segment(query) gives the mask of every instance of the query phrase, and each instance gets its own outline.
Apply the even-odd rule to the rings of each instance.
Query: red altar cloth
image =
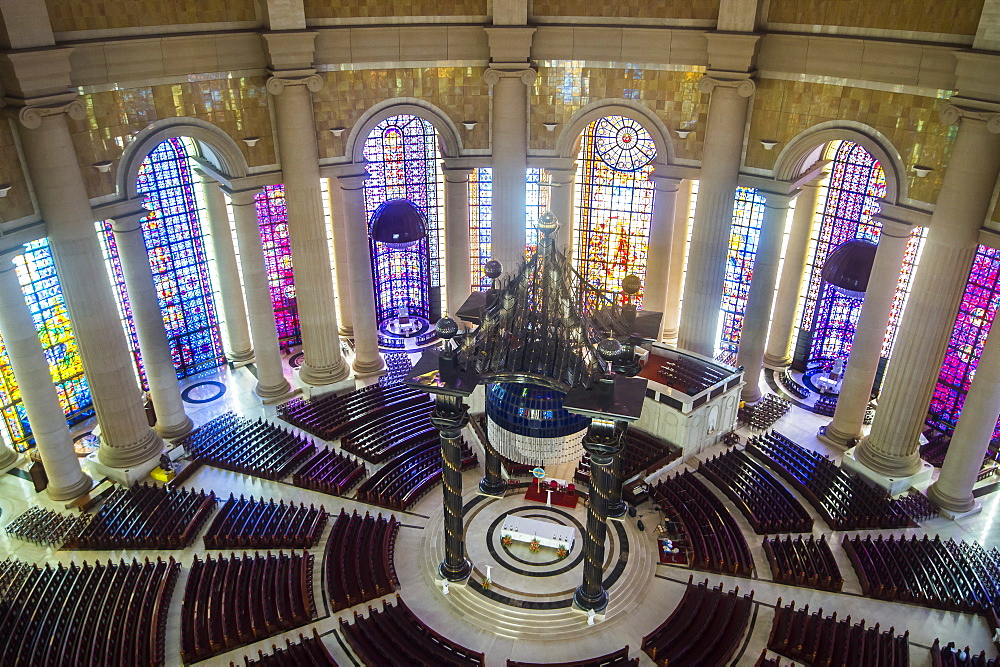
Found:
[[[551,501],[553,505],[570,508],[576,508],[578,499],[572,484],[567,486],[565,490],[556,489],[551,492]],[[540,489],[539,483],[541,481],[536,478],[532,480],[525,494],[525,499],[537,502],[546,503],[548,495],[544,483]]]

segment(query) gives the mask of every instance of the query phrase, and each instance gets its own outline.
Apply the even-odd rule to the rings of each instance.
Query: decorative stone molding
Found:
[[[52,104],[22,106],[17,112],[18,121],[27,129],[37,129],[42,124],[42,117],[67,113],[73,120],[83,120],[86,116],[86,108],[80,100],[74,98],[72,101]]]
[[[960,118],[967,118],[980,120],[986,123],[988,130],[992,133],[1000,133],[1000,112],[970,108],[953,104],[947,104],[941,109],[940,116],[944,123],[951,125],[958,123]]]
[[[317,92],[322,89],[324,83],[322,77],[317,74],[312,74],[304,77],[285,78],[277,75],[273,75],[266,81],[266,88],[269,93],[273,95],[278,95],[282,93],[287,86],[305,85],[308,90],[312,92]]]
[[[755,92],[756,86],[754,81],[748,78],[740,79],[722,79],[706,75],[701,78],[698,83],[699,92],[711,94],[716,87],[734,88],[740,97],[748,98]]]
[[[529,67],[525,69],[498,69],[491,67],[484,72],[483,78],[486,83],[491,86],[495,85],[499,82],[501,78],[520,78],[521,82],[527,86],[533,84],[537,77],[537,73],[535,69]]]

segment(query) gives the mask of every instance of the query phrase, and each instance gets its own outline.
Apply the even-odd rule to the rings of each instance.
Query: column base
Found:
[[[380,354],[374,361],[359,361],[356,357],[353,363],[352,367],[355,372],[355,377],[360,378],[382,375],[385,364]]]
[[[97,454],[96,460],[103,466],[115,469],[125,469],[139,467],[151,461],[155,466],[163,446],[163,441],[152,428],[148,428],[147,432],[141,441],[126,448],[114,447],[102,442]]]
[[[166,440],[173,440],[184,436],[191,432],[194,428],[193,421],[185,413],[184,419],[181,423],[174,425],[163,425],[158,421],[154,429],[160,437]]]
[[[338,361],[332,366],[325,368],[317,368],[311,365],[307,358],[299,368],[298,376],[300,381],[312,386],[318,386],[329,385],[340,381],[346,378],[350,373],[350,369],[343,357],[338,354]]]
[[[934,468],[929,464],[918,459],[920,466],[917,472],[909,475],[899,476],[891,476],[885,475],[868,467],[864,461],[858,459],[856,454],[860,446],[849,449],[845,452],[842,463],[842,467],[847,470],[858,474],[874,484],[887,490],[891,497],[915,487],[919,487],[930,481]]]
[[[912,453],[908,455],[887,454],[876,450],[872,447],[868,437],[863,437],[861,441],[854,449],[853,457],[867,468],[886,477],[907,477],[920,472],[922,462],[919,457],[918,447],[913,447]]]
[[[926,497],[939,508],[941,515],[953,520],[978,513],[982,510],[982,505],[971,495],[967,498],[958,498],[942,493],[939,488],[937,481],[927,489]]]
[[[601,612],[609,605],[609,597],[607,592],[602,586],[598,595],[594,596],[590,596],[585,593],[582,584],[576,591],[574,595],[574,606],[579,609],[586,611],[594,610],[596,612]]]
[[[507,482],[501,478],[498,480],[488,480],[485,476],[480,482],[478,488],[480,494],[494,497],[503,498],[508,487]]]
[[[446,561],[442,561],[439,567],[439,572],[442,577],[451,583],[464,582],[470,577],[472,570],[472,565],[468,560],[463,558],[460,565],[455,568],[449,567]]]
[[[845,434],[832,428],[830,424],[822,427],[818,430],[817,437],[822,443],[845,449],[854,447],[860,442],[860,436]]]
[[[609,519],[622,519],[628,514],[628,507],[627,503],[620,499],[617,503],[610,503],[607,509],[606,518]]]
[[[294,373],[295,384],[299,392],[306,398],[310,398],[344,390],[354,390],[357,386],[354,378],[350,376],[332,384],[316,386],[305,383],[299,376],[297,369]]]
[[[281,382],[275,385],[268,385],[258,382],[254,390],[254,394],[263,399],[275,399],[284,396],[291,392],[291,385],[283,376]]]
[[[64,501],[73,500],[89,492],[94,486],[94,480],[88,475],[82,472],[80,480],[76,484],[66,487],[55,487],[50,483],[46,490],[46,492],[51,499],[57,501]]]
[[[130,467],[109,466],[100,460],[99,452],[88,455],[86,461],[94,477],[105,477],[126,487],[130,487],[149,476],[150,472],[159,465],[159,457],[155,456],[145,461]]]
[[[741,400],[748,404],[754,404],[761,400],[763,395],[759,387],[759,376],[755,381],[745,378],[746,380],[740,394]]]
[[[25,461],[25,457],[12,450],[7,449],[13,454],[13,458],[4,457],[5,461],[0,464],[0,475],[1,475],[20,465]]]
[[[244,351],[230,351],[227,355],[227,359],[234,364],[246,364],[253,360],[255,356],[255,352],[252,347]]]
[[[780,357],[774,357],[765,353],[763,360],[763,366],[769,369],[781,371],[790,367],[792,359],[787,355]]]

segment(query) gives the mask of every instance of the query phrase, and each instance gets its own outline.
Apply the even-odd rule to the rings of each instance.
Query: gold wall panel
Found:
[[[227,22],[255,21],[254,3],[244,0],[229,2],[225,0],[45,0],[53,32],[62,32],[169,25]]]
[[[489,14],[486,0],[334,0],[303,0],[306,19],[329,19],[406,16],[485,16]]]
[[[0,122],[0,184],[12,186],[6,197],[0,199],[0,222],[7,222],[31,215],[34,211],[22,166],[16,147],[9,122]]]
[[[940,120],[939,111],[945,100],[916,95],[825,84],[765,79],[758,81],[753,107],[745,164],[750,167],[771,169],[781,149],[799,133],[819,123],[834,120],[848,120],[866,124],[881,132],[896,148],[906,166],[906,174],[900,175],[908,180],[909,198],[934,204],[955,138],[956,126],[947,126]],[[933,168],[926,178],[917,178],[911,167],[916,164]],[[777,148],[767,152],[760,144],[760,140],[774,140],[780,142]]]
[[[975,35],[985,0],[771,0],[768,12],[768,23],[780,23],[851,27],[966,35]]]
[[[444,111],[458,128],[459,137],[465,149],[485,149],[489,147],[489,103],[488,86],[483,80],[484,67],[433,67],[427,68],[323,72],[325,82],[323,88],[313,95],[320,158],[332,158],[344,155],[347,140],[353,126],[365,112],[378,103],[396,98],[411,97],[429,102]],[[464,121],[477,121],[474,130],[467,130],[460,124]],[[339,138],[328,130],[339,127],[347,128]]]
[[[114,192],[114,177],[123,148],[135,134],[156,120],[181,116],[197,118],[214,124],[232,137],[252,167],[275,163],[275,155],[264,76],[250,77],[161,85],[94,93],[80,97],[87,108],[87,117],[81,121],[70,120],[74,143],[88,187],[89,196],[94,197]],[[101,174],[89,165],[108,159],[116,163],[109,174]],[[240,139],[254,136],[261,138],[253,148],[249,147]]]
[[[559,133],[577,110],[593,102],[613,98],[632,99],[642,104],[659,116],[671,131],[684,126],[692,131],[683,141],[675,135],[671,135],[677,157],[697,160],[701,159],[704,131],[707,123],[708,97],[699,92],[697,84],[703,74],[692,72],[669,71],[634,68],[611,69],[567,65],[540,67],[530,102],[530,149],[554,150]],[[548,132],[542,123],[558,123],[559,127],[554,132]]]
[[[531,4],[530,13],[534,16],[577,16],[619,18],[714,19],[718,18],[719,0],[535,0]]]

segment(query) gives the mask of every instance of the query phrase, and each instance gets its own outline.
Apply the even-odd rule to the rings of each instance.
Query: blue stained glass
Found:
[[[531,256],[537,248],[538,234],[537,224],[539,216],[550,208],[551,194],[551,176],[546,170],[537,168],[527,168],[526,173],[526,256]]]
[[[485,290],[491,287],[491,281],[484,274],[483,267],[491,257],[492,247],[491,240],[492,168],[476,168],[471,172],[469,184],[470,208],[470,253],[472,285],[472,290]]]
[[[730,241],[723,290],[721,333],[717,360],[734,365],[738,348],[763,217],[765,199],[752,188],[738,187],[735,196]]]
[[[283,184],[265,186],[263,192],[254,197],[271,297],[279,340],[290,345],[297,345],[301,343],[301,336],[288,227],[287,211]]]

